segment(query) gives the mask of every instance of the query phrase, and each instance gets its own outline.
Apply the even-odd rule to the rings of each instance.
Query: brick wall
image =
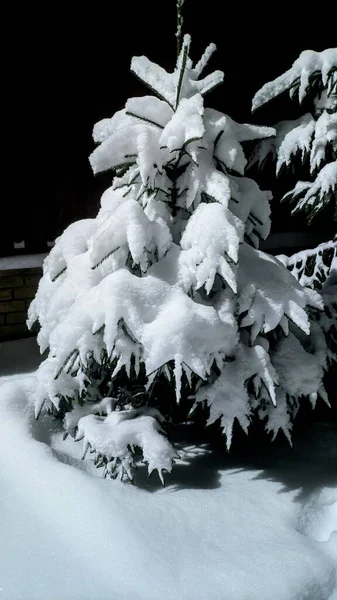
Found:
[[[29,268],[10,270],[0,270],[0,340],[5,340],[24,337],[35,334],[28,330],[26,324],[27,312],[30,302],[34,298],[42,272],[41,268],[38,267],[34,268]]]

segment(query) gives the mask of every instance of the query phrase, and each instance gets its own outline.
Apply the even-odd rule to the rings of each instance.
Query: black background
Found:
[[[10,254],[14,240],[26,239],[26,251],[44,251],[45,240],[54,238],[73,220],[96,214],[101,193],[109,184],[111,175],[92,176],[87,158],[95,147],[90,136],[94,123],[122,108],[128,97],[148,93],[129,72],[131,56],[144,54],[167,69],[173,70],[176,56],[175,17],[175,0],[141,1],[80,4],[51,4],[16,6],[3,18],[3,27],[6,38],[2,80],[5,103],[3,137],[6,160],[4,177],[9,183],[3,187],[0,253]],[[298,107],[286,97],[251,116],[250,100],[262,84],[286,71],[302,50],[309,48],[319,51],[337,44],[335,18],[327,11],[311,10],[308,3],[279,4],[268,3],[260,9],[237,2],[233,4],[211,0],[206,1],[186,0],[184,7],[184,31],[192,35],[192,60],[198,60],[207,44],[214,41],[218,49],[211,61],[211,68],[225,71],[225,83],[207,97],[206,104],[229,114],[239,121],[269,124],[299,115]],[[285,208],[277,217],[274,230],[289,229],[289,212]],[[318,226],[323,236],[329,234],[332,225],[322,219]]]

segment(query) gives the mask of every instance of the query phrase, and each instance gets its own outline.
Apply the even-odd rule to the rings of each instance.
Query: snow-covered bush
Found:
[[[98,217],[73,223],[61,236],[45,261],[43,278],[29,312],[29,323],[40,322],[38,339],[42,352],[49,353],[37,372],[36,415],[44,408],[63,419],[66,432],[84,440],[84,449],[94,451],[98,466],[103,466],[106,474],[132,477],[132,466],[141,458],[153,469],[170,471],[176,452],[163,431],[168,418],[173,425],[185,421],[197,405],[209,406],[208,423],[220,422],[229,448],[235,419],[246,432],[254,414],[260,417],[274,437],[281,429],[290,440],[291,422],[301,397],[323,395],[322,378],[326,357],[324,335],[314,326],[311,334],[308,307],[321,309],[321,297],[313,290],[302,287],[281,262],[258,249],[259,240],[267,237],[270,227],[269,191],[261,191],[255,181],[245,176],[244,142],[274,136],[274,129],[237,123],[228,116],[204,106],[204,95],[224,80],[220,70],[201,77],[215,47],[212,43],[194,66],[190,58],[190,37],[185,35],[174,72],[169,73],[143,56],[132,58],[131,70],[154,94],[128,100],[124,109],[95,125],[93,134],[97,147],[89,158],[94,172],[112,170],[112,186],[103,194]]]

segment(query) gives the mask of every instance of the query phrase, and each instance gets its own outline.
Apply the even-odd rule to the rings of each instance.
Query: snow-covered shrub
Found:
[[[62,418],[66,432],[84,440],[84,448],[95,452],[97,464],[112,476],[131,476],[134,463],[141,455],[151,469],[170,471],[176,452],[164,434],[165,420],[182,423],[198,404],[209,406],[209,423],[220,421],[229,448],[235,419],[246,432],[254,414],[265,421],[266,429],[275,436],[280,429],[290,438],[291,420],[303,395],[313,399],[322,392],[322,376],[326,361],[325,340],[316,329],[311,336],[308,307],[322,308],[321,298],[315,291],[301,286],[281,261],[259,250],[259,240],[267,237],[270,227],[269,191],[261,191],[255,181],[245,176],[244,142],[274,136],[274,129],[237,123],[228,116],[204,106],[204,95],[224,80],[220,70],[201,77],[215,47],[212,43],[194,66],[190,58],[190,37],[185,35],[174,72],[169,73],[143,56],[132,58],[131,71],[150,88],[152,95],[129,99],[124,109],[95,125],[93,134],[97,147],[89,158],[94,172],[112,170],[112,186],[103,194],[98,217],[74,223],[61,235],[45,261],[43,278],[29,312],[29,323],[40,322],[38,340],[42,351],[49,354],[38,370],[35,394],[37,416],[43,407]]]

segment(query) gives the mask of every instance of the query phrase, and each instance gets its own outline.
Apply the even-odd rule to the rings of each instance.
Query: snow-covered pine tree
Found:
[[[74,223],[59,237],[44,264],[44,274],[28,315],[30,324],[38,320],[41,327],[38,337],[41,351],[49,354],[38,370],[35,397],[37,417],[43,407],[62,418],[66,432],[84,439],[84,448],[94,452],[98,466],[103,466],[105,475],[132,477],[132,468],[140,453],[149,470],[170,471],[176,452],[161,429],[165,418],[184,421],[191,407],[208,404],[209,422],[220,421],[229,447],[235,418],[246,432],[254,414],[265,421],[266,429],[276,435],[281,429],[290,440],[291,422],[301,396],[317,397],[322,390],[322,374],[326,359],[324,340],[315,328],[311,336],[307,306],[321,307],[319,294],[301,286],[280,261],[258,250],[259,239],[267,237],[270,227],[269,192],[261,191],[256,183],[245,176],[246,160],[242,143],[275,134],[273,129],[237,123],[226,115],[204,106],[204,96],[224,80],[222,71],[201,75],[216,47],[212,43],[194,66],[190,58],[190,37],[185,34],[174,71],[169,73],[143,56],[132,58],[131,69],[153,94],[128,100],[124,109],[95,125],[93,135],[98,146],[89,159],[95,173],[111,169],[112,185],[102,196],[98,217]]]
[[[288,92],[292,98],[305,105],[308,112],[296,120],[284,120],[275,125],[276,137],[257,143],[250,163],[258,162],[260,166],[264,165],[268,156],[272,156],[276,161],[276,175],[280,176],[285,169],[291,169],[295,177],[300,172],[306,171],[308,181],[298,181],[293,189],[285,194],[283,199],[291,199],[295,204],[293,213],[304,211],[309,224],[322,209],[331,206],[331,215],[337,223],[337,47],[318,52],[305,50],[297,59],[286,73],[267,83],[257,92],[253,99],[252,109],[255,110],[279,95]],[[334,369],[337,358],[337,233],[334,239],[321,244],[316,248],[302,251],[290,257],[283,255],[279,257],[303,286],[309,286],[321,292],[324,302],[324,312],[317,313],[316,317],[324,332],[328,343],[330,364]]]
[[[280,174],[283,168],[294,168],[295,159],[299,158],[307,170],[308,181],[298,181],[293,189],[285,194],[284,198],[290,198],[295,204],[293,213],[304,211],[309,222],[330,203],[334,206],[334,218],[337,220],[337,47],[318,52],[310,50],[303,51],[288,71],[274,80],[265,84],[254,96],[252,106],[254,111],[274,98],[288,91],[291,97],[306,104],[307,112],[297,120],[284,120],[275,125],[276,137],[262,142],[258,147],[252,162],[258,161],[261,166],[271,152],[276,159],[276,175]]]

